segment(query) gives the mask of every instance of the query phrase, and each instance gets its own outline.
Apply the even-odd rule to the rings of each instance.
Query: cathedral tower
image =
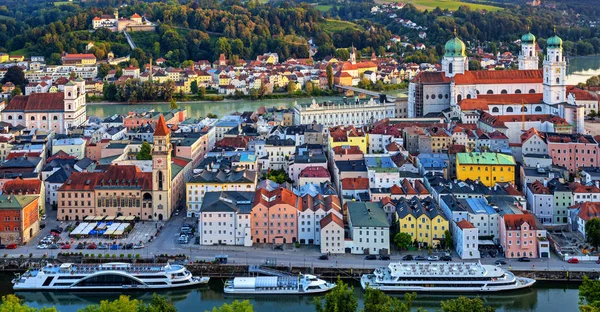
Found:
[[[468,70],[468,59],[465,51],[466,47],[463,41],[458,38],[455,30],[455,36],[451,39],[445,44],[445,53],[442,60],[442,69],[445,73],[446,77],[453,77],[457,74],[464,74],[464,72]]]
[[[172,205],[171,198],[171,153],[172,149],[170,141],[170,131],[166,124],[164,117],[161,115],[156,126],[154,137],[154,144],[152,154],[152,183],[153,217],[156,221],[170,218]]]
[[[547,54],[544,59],[543,66],[543,101],[547,104],[551,104],[564,103],[566,100],[566,62],[562,54],[562,39],[555,35],[547,40]]]
[[[538,56],[536,52],[536,37],[530,32],[521,37],[521,50],[520,54],[518,58],[518,66],[519,70],[533,70],[538,69]]]

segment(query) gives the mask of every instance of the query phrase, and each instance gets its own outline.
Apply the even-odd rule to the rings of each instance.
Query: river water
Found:
[[[189,311],[200,312],[210,310],[214,307],[236,300],[249,300],[253,305],[256,312],[268,311],[287,312],[310,312],[315,311],[313,301],[316,296],[232,296],[223,294],[223,280],[213,279],[208,285],[200,288],[157,292],[172,302],[179,311]],[[498,312],[553,311],[578,311],[578,298],[577,283],[537,283],[534,288],[518,291],[480,296],[486,304],[495,307]],[[74,312],[90,304],[96,304],[103,300],[117,299],[120,293],[87,293],[77,292],[71,293],[70,292],[20,292],[16,293],[27,305],[37,308],[54,306],[60,312]],[[459,296],[419,294],[414,304],[414,308],[421,307],[428,311],[435,311],[439,308],[441,300],[446,300]],[[10,275],[3,273],[0,277],[0,295],[13,293],[9,281]],[[141,293],[127,292],[131,297],[145,301],[149,301],[153,293]],[[356,296],[359,301],[359,308],[362,307],[363,292],[358,283],[353,283]]]

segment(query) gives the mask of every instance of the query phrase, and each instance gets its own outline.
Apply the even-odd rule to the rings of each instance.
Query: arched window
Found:
[[[527,112],[527,107],[523,106],[521,108],[521,112]]]
[[[531,94],[533,94],[537,92],[533,89],[530,89],[529,92]]]
[[[469,99],[471,99],[471,95],[469,94],[467,94],[466,98]]]
[[[453,72],[453,64],[451,63],[449,63],[448,70],[448,71],[451,75]]]
[[[443,98],[443,95],[442,94],[438,94],[438,98],[441,99]]]
[[[521,94],[522,93],[520,89],[516,89],[515,92],[515,94]]]
[[[42,120],[45,120],[43,121],[47,120],[46,116],[42,116]]]
[[[459,94],[457,97],[457,102],[460,102],[462,99],[462,95]]]
[[[495,113],[499,113],[499,108],[497,107],[493,107],[492,112]]]
[[[426,96],[427,101],[430,97],[429,95],[426,95]]]
[[[22,120],[23,118],[22,114],[21,116],[20,114],[18,117],[18,120]]]
[[[532,57],[532,51],[529,51],[529,56]]]
[[[501,90],[501,94],[507,94],[508,93],[506,89],[502,89],[504,90]]]
[[[68,105],[68,109],[71,110],[71,105]]]
[[[8,120],[12,120],[13,118],[13,117],[9,115],[8,118]]]
[[[507,113],[512,113],[513,112],[513,108],[509,106],[506,110]]]
[[[58,120],[58,116],[53,116],[53,120]]]
[[[435,99],[436,97],[435,93],[434,95],[433,93],[431,96],[432,99]]]
[[[159,190],[163,190],[163,175],[162,171],[159,171],[158,174],[158,186]]]
[[[556,55],[556,62],[559,62],[559,57],[560,56]]]
[[[31,116],[30,119],[31,121],[35,121],[35,117],[33,116]]]
[[[445,96],[445,99],[447,99],[449,98],[448,94],[445,94],[444,98]]]
[[[68,97],[71,97],[72,95],[72,93],[70,92],[68,92]]]
[[[560,83],[560,78],[557,77],[556,79],[556,83]]]
[[[535,111],[536,112],[542,112],[542,107],[540,106],[536,106]]]
[[[493,89],[492,91],[491,89],[487,91],[487,94],[494,94]]]

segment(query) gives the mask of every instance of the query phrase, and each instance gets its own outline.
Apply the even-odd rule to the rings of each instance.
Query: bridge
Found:
[[[123,30],[123,34],[124,34],[129,45],[132,51],[133,50],[136,48],[135,42],[132,39],[127,31]]]
[[[341,89],[346,91],[347,92],[349,91],[355,93],[367,95],[374,97],[377,97],[380,101],[381,102],[385,101],[389,103],[394,102],[396,101],[396,97],[392,96],[382,93],[375,91],[368,90],[356,87],[351,86],[335,85],[335,88]]]

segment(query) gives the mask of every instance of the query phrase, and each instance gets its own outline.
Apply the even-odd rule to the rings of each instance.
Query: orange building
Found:
[[[39,196],[23,195],[10,195],[2,194],[0,198],[0,243],[5,245],[12,244],[25,244],[39,232],[39,215],[38,210]]]
[[[279,244],[292,243],[296,242],[298,238],[297,227],[297,220],[299,199],[291,190],[283,188],[279,188],[272,191],[261,189],[256,192],[252,212],[252,218],[251,229],[254,243],[268,243]]]

